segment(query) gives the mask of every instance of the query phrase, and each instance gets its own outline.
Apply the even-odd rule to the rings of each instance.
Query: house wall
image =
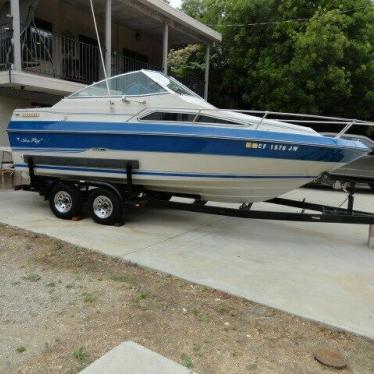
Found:
[[[38,107],[48,107],[53,105],[58,102],[61,98],[60,96],[23,90],[7,88],[0,88],[0,147],[9,146],[8,137],[6,129],[11,118],[12,114],[15,109]]]
[[[41,0],[35,12],[35,17],[53,24],[53,33],[58,35],[63,34],[71,37],[76,38],[80,35],[96,39],[96,36],[90,12],[77,7],[63,0]],[[120,53],[126,48],[133,51],[147,56],[151,65],[161,65],[162,46],[161,43],[143,34],[138,41],[136,37],[136,31],[119,24],[114,23],[112,26],[112,49]],[[0,146],[8,146],[8,139],[6,131],[7,126],[13,111],[18,108],[24,108],[31,107],[34,102],[41,103],[31,96],[29,97],[19,97],[13,94],[8,96],[0,91]],[[105,40],[104,33],[105,23],[103,18],[97,17],[99,30],[102,30],[101,41]],[[62,57],[54,53],[53,59],[57,67]]]
[[[21,108],[26,108],[31,106],[31,100],[27,99],[19,98],[12,97],[0,96],[0,147],[5,147],[9,146],[8,138],[6,130],[10,119],[14,110]]]
[[[72,37],[78,37],[78,35],[83,35],[95,39],[96,37],[91,14],[87,11],[74,6],[61,0],[41,0],[35,14],[36,17],[53,24],[53,32],[60,34],[68,35]],[[155,65],[161,65],[162,47],[161,43],[142,34],[140,40],[136,40],[136,31],[119,24],[113,23],[112,28],[112,49],[120,53],[126,48],[149,57],[149,63]],[[105,38],[104,34],[105,22],[103,18],[97,17],[98,27],[101,31],[101,41],[104,42]]]

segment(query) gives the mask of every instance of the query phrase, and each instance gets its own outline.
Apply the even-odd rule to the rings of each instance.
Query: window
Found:
[[[196,115],[194,114],[185,113],[171,112],[154,112],[141,118],[142,120],[157,121],[168,121],[187,122],[193,122]]]
[[[152,94],[167,93],[167,91],[154,81],[142,72],[134,72],[110,78],[106,81],[104,80],[90,86],[71,95],[71,97],[101,97],[108,96],[107,83],[110,91],[110,96],[139,96]]]
[[[241,124],[223,119],[207,116],[199,116],[195,122],[196,114],[192,113],[168,112],[153,112],[141,118],[141,120],[154,121],[164,121],[187,122],[194,122],[207,123],[222,124],[226,124],[241,125]]]
[[[230,124],[239,125],[241,124],[231,121],[229,121],[225,119],[212,117],[203,115],[198,117],[197,122],[208,123],[213,123],[226,124]]]
[[[176,79],[167,76],[161,73],[153,71],[147,71],[146,74],[152,79],[163,87],[165,87],[177,94],[182,95],[197,97],[200,97],[184,85],[176,80]]]

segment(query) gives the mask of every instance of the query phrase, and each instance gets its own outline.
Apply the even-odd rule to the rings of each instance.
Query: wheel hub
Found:
[[[113,211],[113,206],[112,201],[106,196],[102,195],[96,197],[93,202],[93,210],[95,215],[101,219],[106,219],[110,217],[112,215]]]
[[[54,198],[54,204],[56,209],[59,213],[64,214],[68,213],[72,208],[73,203],[71,195],[68,192],[64,191],[60,191],[58,192],[57,192]]]

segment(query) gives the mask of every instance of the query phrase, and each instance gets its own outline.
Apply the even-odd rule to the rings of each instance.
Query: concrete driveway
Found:
[[[6,191],[0,193],[0,222],[45,234],[110,255],[121,257],[128,261],[224,291],[304,317],[374,338],[374,250],[367,247],[368,226],[313,223],[299,223],[249,220],[167,210],[141,210],[132,213],[124,227],[106,227],[95,224],[89,218],[78,222],[57,220],[52,214],[46,202],[35,193]],[[341,204],[345,199],[345,194],[339,192],[302,189],[291,193],[286,197],[299,198],[306,196],[307,200],[329,204]],[[357,194],[356,209],[374,209],[374,194]],[[258,208],[264,205],[256,204]]]

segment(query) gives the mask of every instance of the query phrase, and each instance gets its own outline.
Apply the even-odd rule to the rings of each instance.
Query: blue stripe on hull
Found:
[[[263,148],[247,148],[245,141],[241,141],[222,139],[185,138],[169,136],[149,135],[123,135],[91,134],[45,134],[41,135],[36,133],[24,135],[11,133],[10,138],[10,144],[15,149],[20,146],[31,151],[43,148],[53,152],[56,148],[80,149],[104,148],[115,151],[128,151],[151,152],[197,154],[258,157],[265,158],[333,162],[349,162],[361,154],[352,150],[344,150],[337,148],[320,147],[301,145],[292,145],[286,144],[282,145],[266,142],[258,143]],[[24,141],[30,140],[26,148]]]
[[[236,179],[314,179],[318,176],[306,176],[278,175],[268,175],[270,176],[264,175],[259,176],[257,175],[240,175],[218,174],[194,173],[184,173],[162,172],[140,171],[133,170],[134,175],[156,176],[175,177],[208,178]],[[92,168],[70,167],[61,166],[43,165],[38,165],[37,169],[53,170],[68,171],[76,171],[85,172],[100,173],[121,174],[126,175],[126,171],[118,170],[114,169]],[[22,163],[24,164],[16,164],[15,167],[18,168],[28,168],[28,164]]]
[[[68,121],[10,121],[8,128],[9,131],[26,131],[33,130],[37,131],[73,133],[80,132],[86,134],[91,132],[103,134],[117,134],[124,133],[160,135],[189,136],[221,138],[228,138],[242,140],[251,140],[273,142],[282,142],[311,145],[326,146],[344,146],[348,147],[353,142],[342,139],[337,139],[311,134],[300,134],[288,132],[262,131],[243,126],[230,127],[195,124],[193,125],[185,123],[176,124],[170,123],[154,123],[104,122]]]
[[[96,148],[103,148],[116,151],[129,151],[198,154],[257,157],[266,158],[347,163],[361,156],[366,151],[363,147],[349,148],[356,143],[324,137],[250,130],[221,128],[216,127],[163,125],[127,124],[71,122],[15,121],[9,124],[9,137],[11,146],[15,149],[20,148],[32,150],[43,149],[47,150],[64,149],[76,150]],[[269,133],[274,140],[260,140],[270,137]],[[119,129],[123,132],[110,133]],[[41,130],[47,132],[37,132]]]

